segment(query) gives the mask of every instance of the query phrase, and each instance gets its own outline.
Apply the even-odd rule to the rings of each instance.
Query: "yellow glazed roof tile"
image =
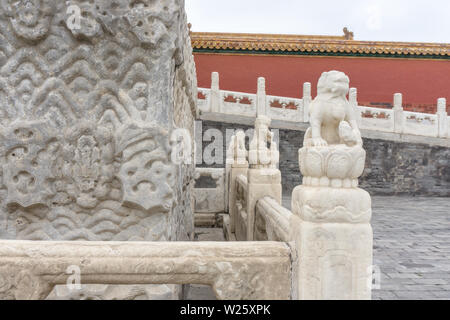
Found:
[[[311,52],[334,53],[347,53],[397,55],[420,55],[424,56],[431,55],[450,56],[450,44],[442,43],[389,42],[373,41],[357,41],[347,36],[326,36],[304,35],[262,34],[230,33],[191,32],[191,38],[193,49],[245,50],[258,51],[281,52]]]

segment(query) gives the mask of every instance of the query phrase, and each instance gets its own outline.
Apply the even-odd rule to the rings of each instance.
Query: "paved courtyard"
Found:
[[[382,275],[379,290],[373,290],[373,299],[450,299],[450,198],[422,198],[400,197],[373,197],[373,213],[372,224],[374,232],[374,264],[380,267]]]
[[[450,299],[450,198],[398,197],[383,197],[375,196],[373,200],[373,210],[372,225],[374,233],[374,264],[381,270],[380,288],[373,290],[373,299]],[[206,229],[202,228],[195,230],[199,241],[223,240],[221,229]],[[211,289],[194,286],[190,298],[206,299],[211,297]],[[286,198],[282,200],[284,206],[290,208],[290,199]]]

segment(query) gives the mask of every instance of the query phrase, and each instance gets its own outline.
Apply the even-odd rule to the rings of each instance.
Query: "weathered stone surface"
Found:
[[[190,238],[193,229],[185,230],[183,235],[169,227],[170,223],[190,215],[190,191],[193,174],[192,166],[175,166],[171,160],[171,133],[177,127],[193,129],[196,84],[183,0],[135,2],[124,0],[114,2],[98,0],[93,2],[36,0],[26,4],[22,1],[3,1],[0,19],[3,58],[0,62],[1,155],[3,191],[1,217],[6,223],[1,232],[3,238],[55,240],[163,240]],[[177,203],[174,198],[185,193],[185,203]],[[70,15],[72,8],[79,8],[81,16]]]

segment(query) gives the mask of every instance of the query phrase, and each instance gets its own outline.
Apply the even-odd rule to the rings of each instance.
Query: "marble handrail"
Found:
[[[291,229],[290,222],[293,215],[291,211],[285,208],[281,205],[274,199],[270,197],[264,197],[257,202],[256,209],[256,214],[260,216],[264,219],[266,228],[267,238],[270,241],[278,241],[289,242],[290,240]]]
[[[81,284],[198,284],[211,285],[217,297],[224,300],[235,299],[291,299],[291,250],[287,244],[278,242],[126,242],[101,242],[75,241],[61,242],[0,240],[0,299],[45,299],[55,285],[62,285],[70,283],[72,274],[67,272],[75,265],[80,271],[79,277]]]

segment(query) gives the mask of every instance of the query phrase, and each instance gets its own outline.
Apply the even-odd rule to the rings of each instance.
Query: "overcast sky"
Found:
[[[193,26],[191,31],[216,32],[278,33],[293,34],[343,35],[342,29],[346,25],[355,35],[355,40],[426,42],[450,43],[450,0],[303,0],[185,0],[188,20]]]

